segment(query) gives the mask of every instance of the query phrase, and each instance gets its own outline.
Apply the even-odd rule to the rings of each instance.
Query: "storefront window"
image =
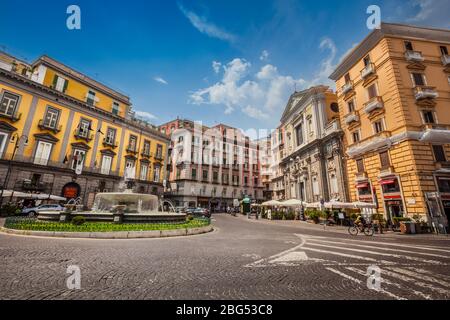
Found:
[[[393,180],[388,180],[380,182],[382,186],[383,192],[384,193],[395,193],[400,192],[400,189],[399,184],[397,179],[391,179]]]
[[[450,177],[438,177],[437,180],[438,184],[439,192],[448,193],[450,193]]]

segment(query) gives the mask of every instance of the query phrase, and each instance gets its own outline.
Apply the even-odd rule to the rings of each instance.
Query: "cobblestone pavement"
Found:
[[[378,237],[369,238],[364,236],[352,237],[302,225],[281,225],[251,221],[222,214],[212,216],[216,231],[205,235],[178,238],[121,240],[63,239],[16,236],[0,234],[0,299],[350,299],[450,299],[450,241],[407,238],[389,239]],[[81,290],[67,290],[66,281],[69,276],[66,272],[69,265],[78,265],[81,270]],[[373,264],[381,268],[381,287],[377,290],[367,288],[367,268]]]

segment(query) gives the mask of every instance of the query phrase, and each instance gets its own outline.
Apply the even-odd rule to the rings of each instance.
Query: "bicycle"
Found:
[[[363,233],[367,236],[373,236],[375,232],[374,227],[372,224],[373,223],[365,223],[367,224],[360,223],[357,225],[356,225],[353,223],[348,229],[349,234],[353,236],[357,236],[359,233]]]

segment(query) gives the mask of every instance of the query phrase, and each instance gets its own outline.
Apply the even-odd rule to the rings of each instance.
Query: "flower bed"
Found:
[[[209,219],[195,219],[187,221],[184,223],[145,223],[139,224],[131,223],[117,224],[106,222],[87,222],[77,225],[72,223],[54,222],[39,221],[33,218],[25,218],[11,217],[6,219],[4,227],[10,229],[20,230],[43,231],[68,232],[104,232],[127,231],[144,231],[165,230],[186,229],[197,228],[207,226],[211,223]]]

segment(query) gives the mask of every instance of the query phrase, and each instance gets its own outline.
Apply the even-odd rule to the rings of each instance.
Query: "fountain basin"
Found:
[[[159,201],[157,196],[148,194],[141,194],[133,193],[129,190],[124,192],[104,193],[98,193],[95,197],[93,207],[91,211],[74,211],[74,205],[70,204],[66,205],[66,211],[60,212],[51,211],[45,212],[39,212],[38,216],[38,220],[56,221],[69,221],[72,217],[79,216],[83,217],[88,221],[126,223],[184,223],[186,220],[186,214],[180,213],[164,212],[158,211],[159,207]]]
[[[123,222],[126,223],[185,223],[186,219],[186,214],[174,213],[168,213],[156,212],[154,213],[123,214]],[[86,221],[95,222],[114,222],[114,213],[75,212],[71,212],[70,216],[80,216],[85,217]],[[60,221],[60,217],[64,212],[47,211],[49,212],[42,211],[37,215],[38,220],[49,221]]]

